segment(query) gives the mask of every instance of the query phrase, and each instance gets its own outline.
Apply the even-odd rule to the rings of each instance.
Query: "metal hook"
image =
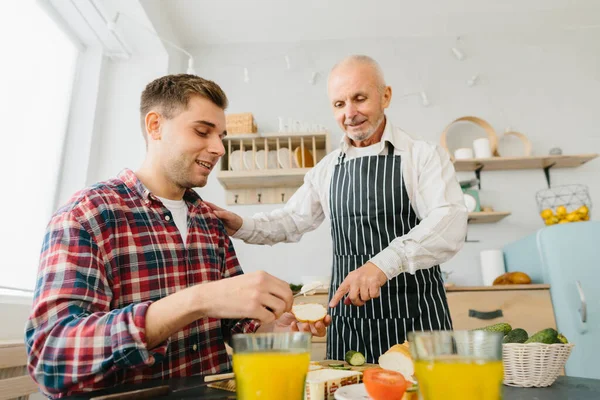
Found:
[[[285,199],[285,193],[281,193],[281,201],[284,202],[285,202],[284,197]]]
[[[261,194],[259,193],[258,195],[257,193],[258,203],[261,203]]]
[[[238,197],[239,197],[236,193],[234,201],[236,205],[238,202]]]

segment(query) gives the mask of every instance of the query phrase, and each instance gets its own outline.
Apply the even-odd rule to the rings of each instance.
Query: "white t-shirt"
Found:
[[[187,219],[188,213],[188,208],[186,203],[183,199],[179,200],[173,200],[160,197],[156,196],[171,213],[176,226],[178,229],[182,238],[184,245],[186,244],[188,229]]]

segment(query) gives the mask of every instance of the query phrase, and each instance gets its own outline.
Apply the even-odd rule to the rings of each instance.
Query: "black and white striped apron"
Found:
[[[330,299],[348,274],[363,265],[387,246],[393,239],[405,235],[420,222],[413,209],[403,181],[401,156],[394,154],[392,145],[388,141],[388,155],[359,157],[345,162],[345,153],[341,153],[333,172],[330,188],[331,229],[333,241],[333,271],[330,289]],[[403,273],[388,281],[381,289],[381,297],[369,301],[362,307],[344,305],[342,300],[331,312],[332,323],[327,332],[327,359],[343,360],[347,350],[361,351],[369,363],[377,363],[379,356],[394,344],[403,343],[408,332],[416,330],[443,330],[452,328],[440,267],[417,270],[415,274]]]

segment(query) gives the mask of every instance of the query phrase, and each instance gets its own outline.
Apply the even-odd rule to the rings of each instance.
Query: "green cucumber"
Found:
[[[339,367],[343,367],[346,365],[343,363],[332,363],[328,364],[328,367],[334,368]]]
[[[361,353],[357,351],[350,350],[346,353],[345,357],[345,361],[349,364],[353,366],[361,366],[365,364],[365,356]]]
[[[351,370],[351,367],[346,366],[332,367],[330,366],[331,369],[340,370]]]

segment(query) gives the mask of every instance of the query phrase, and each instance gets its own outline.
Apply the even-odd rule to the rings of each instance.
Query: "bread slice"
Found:
[[[293,306],[292,312],[298,321],[302,322],[306,322],[313,323],[324,319],[327,314],[327,309],[323,305],[314,303],[309,303],[307,304],[298,304]]]

